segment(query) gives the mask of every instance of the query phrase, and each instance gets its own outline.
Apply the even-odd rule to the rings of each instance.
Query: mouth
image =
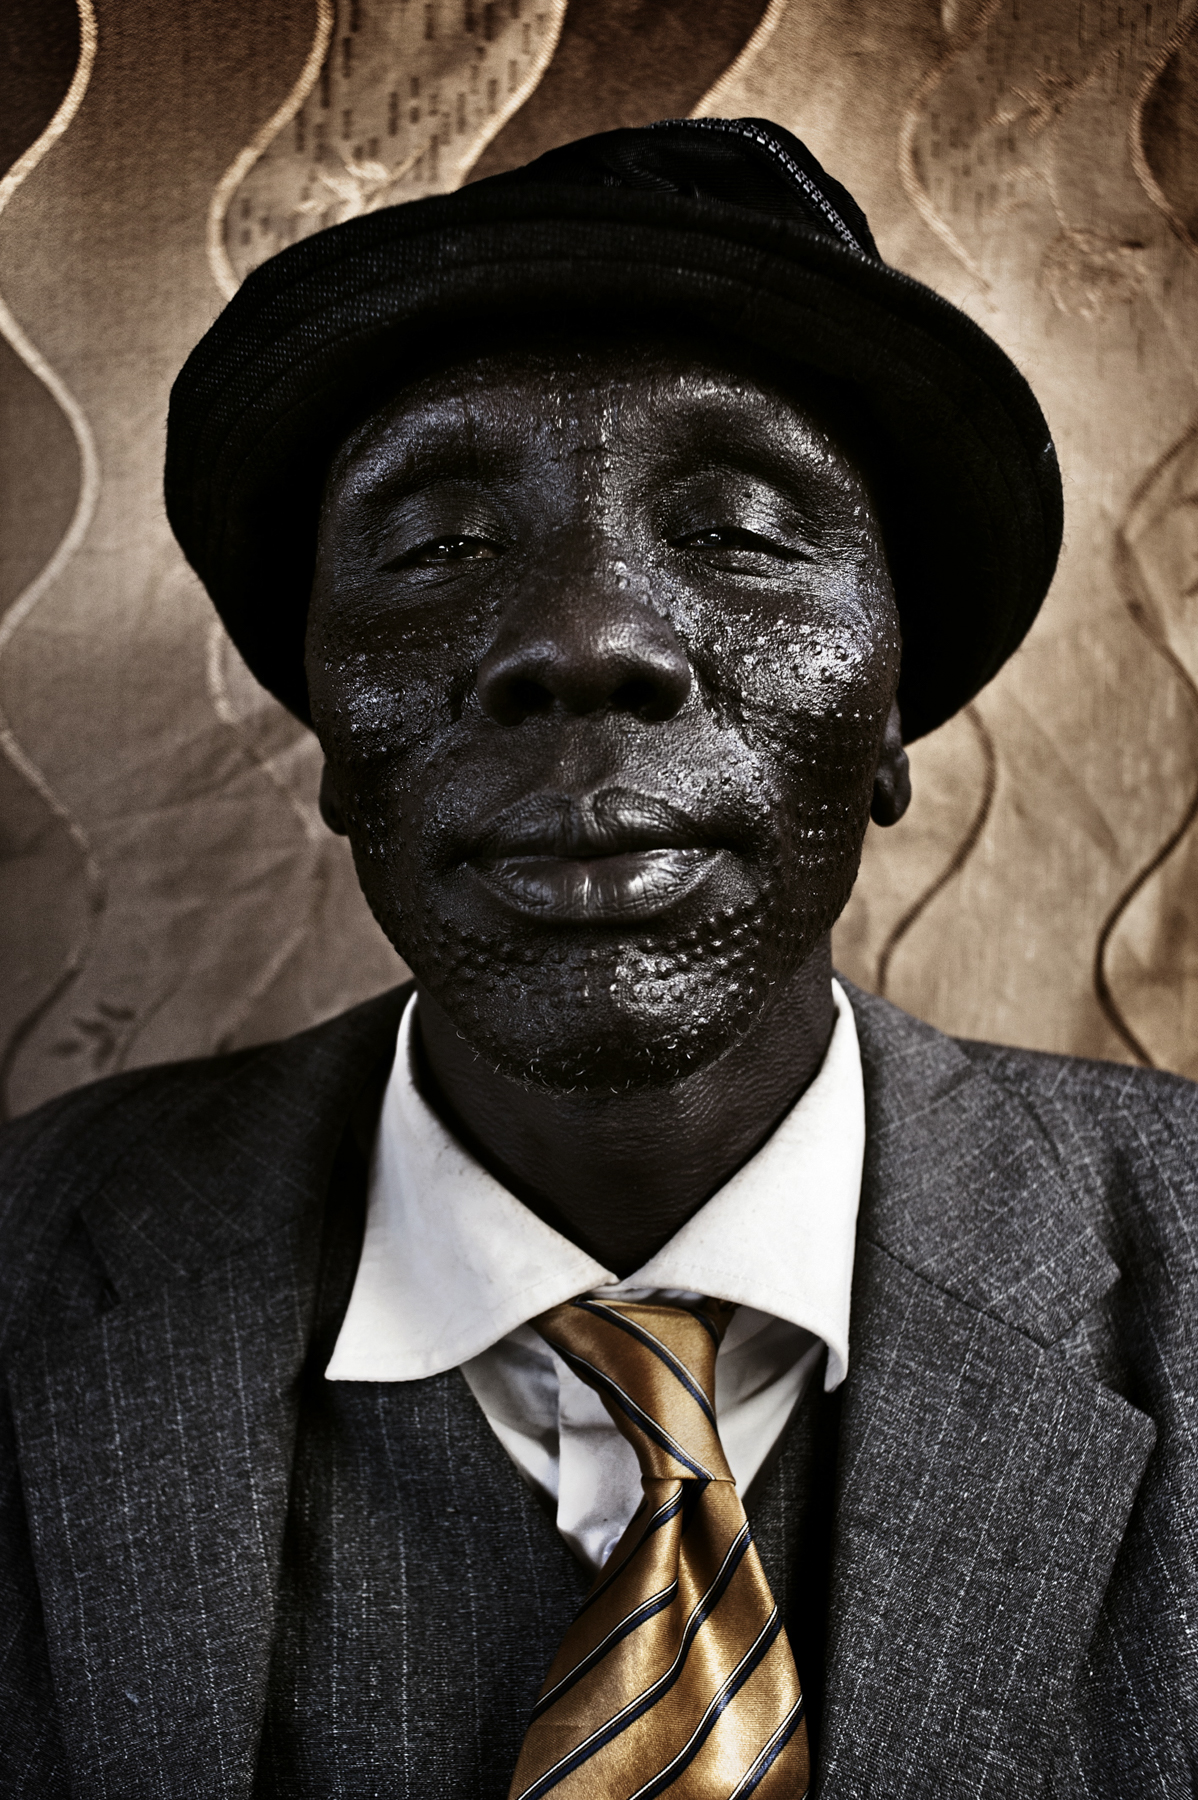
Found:
[[[582,799],[560,795],[541,795],[506,810],[488,826],[466,861],[486,887],[513,910],[541,920],[566,923],[634,923],[663,912],[689,895],[727,853],[694,820],[658,799],[612,788]]]

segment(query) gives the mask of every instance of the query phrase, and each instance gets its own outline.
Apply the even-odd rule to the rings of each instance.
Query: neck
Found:
[[[643,1265],[760,1146],[818,1072],[834,1023],[830,942],[825,938],[788,983],[778,988],[756,1022],[718,1061],[668,1089],[616,1095],[578,1095],[528,1088],[486,1067],[423,988],[419,989],[421,1079],[428,1099],[449,1126],[499,1180],[548,1223],[621,1277]]]

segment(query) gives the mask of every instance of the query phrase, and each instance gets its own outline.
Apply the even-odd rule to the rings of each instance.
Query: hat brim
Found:
[[[880,438],[888,474],[884,520],[904,644],[899,701],[908,741],[944,722],[982,688],[1023,639],[1048,589],[1062,538],[1061,484],[1051,437],[1031,390],[1009,357],[968,316],[916,281],[808,227],[713,201],[614,189],[494,184],[368,214],[294,245],[254,272],[189,359],[171,393],[165,496],[172,528],[250,669],[291,711],[308,720],[303,631],[314,564],[319,499],[329,458],[353,422],[415,370],[432,334],[469,354],[472,340],[502,324],[546,315],[561,329],[597,316],[624,324],[666,318],[687,334],[706,330],[764,351],[780,370],[810,368],[857,391]]]

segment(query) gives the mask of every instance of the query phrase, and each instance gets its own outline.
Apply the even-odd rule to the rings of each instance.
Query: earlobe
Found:
[[[895,701],[891,706],[884,734],[878,766],[875,775],[870,811],[872,820],[880,826],[892,826],[906,813],[911,797],[911,784],[908,758],[902,742],[902,726],[898,705]]]
[[[347,828],[328,763],[326,761],[322,770],[319,793],[319,809],[326,826],[337,835],[347,835]]]

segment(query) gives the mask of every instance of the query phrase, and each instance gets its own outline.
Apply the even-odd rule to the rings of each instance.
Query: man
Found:
[[[703,120],[603,135],[459,194],[359,219],[292,248],[251,278],[182,372],[172,405],[166,486],[173,525],[252,669],[320,735],[325,819],[349,837],[364,893],[417,982],[280,1046],[100,1083],[22,1120],[5,1138],[4,1793],[35,1795],[801,1796],[1191,1794],[1195,1778],[1195,1096],[1179,1079],[952,1041],[831,978],[828,933],[852,886],[867,818],[894,823],[910,793],[903,744],[964,705],[1020,642],[1049,584],[1060,536],[1060,489],[1047,428],[1018,372],[965,317],[881,263],[861,212],[790,134],[764,122]]]

